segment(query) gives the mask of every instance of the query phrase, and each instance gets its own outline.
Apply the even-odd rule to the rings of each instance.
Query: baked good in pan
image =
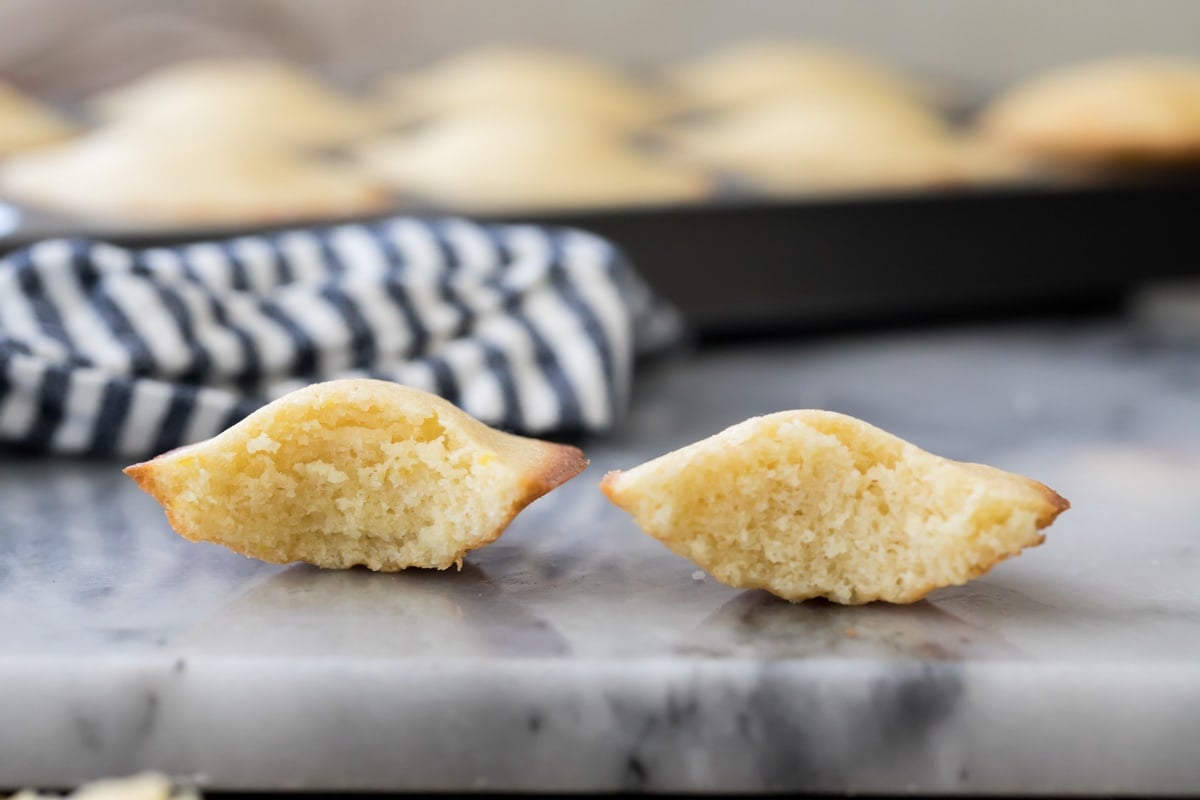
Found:
[[[121,778],[110,778],[93,781],[84,784],[67,796],[71,800],[199,800],[200,794],[192,789],[173,789],[171,782],[165,775],[148,772]],[[32,790],[24,790],[13,796],[12,800],[56,800],[63,796],[42,794]]]
[[[381,119],[374,110],[334,91],[295,66],[271,59],[243,58],[208,58],[180,62],[155,70],[127,85],[99,94],[89,103],[92,114],[104,122],[152,126],[170,134],[177,131],[219,131],[241,133],[263,141],[317,147],[339,144],[368,134],[380,127]]]
[[[381,90],[390,103],[392,119],[409,120],[485,111],[525,111],[540,115],[557,114],[579,118],[604,126],[626,129],[645,124],[663,113],[662,100],[652,89],[631,79],[612,68],[579,55],[548,48],[512,45],[497,45],[468,50],[419,71],[392,76],[382,81]]]
[[[601,486],[610,499],[629,513],[647,533],[729,585],[740,588],[761,588],[792,601],[821,597],[849,605],[881,600],[899,603],[915,602],[935,588],[965,583],[1001,561],[1043,541],[1042,530],[1070,505],[1049,488],[1028,478],[981,465],[956,462],[938,457],[860,420],[832,412],[799,409],[749,419],[711,437],[625,471],[608,473]]]
[[[1131,162],[1168,162],[1200,159],[1200,60],[1162,57],[1128,57],[1065,67],[1037,77],[1006,92],[986,107],[978,121],[983,136],[1009,149],[1049,162],[1096,164]]]
[[[880,103],[897,102],[903,104],[924,99],[926,92],[917,84],[891,69],[852,52],[835,47],[781,39],[742,41],[723,47],[689,62],[674,65],[663,70],[663,81],[679,96],[681,105],[697,110],[717,111],[784,98],[840,97]]]
[[[698,124],[680,127],[666,134],[669,150],[682,160],[726,173],[766,193],[784,195],[819,191],[931,187],[1005,180],[1023,175],[1024,165],[1019,157],[952,131],[939,116],[916,104],[864,102],[853,98],[788,98],[747,107]]]
[[[507,434],[488,427],[437,396],[389,382],[370,380],[340,380],[307,386],[270,403],[212,439],[171,451],[150,461],[128,467],[125,472],[163,505],[173,529],[188,540],[216,542],[244,555],[275,563],[304,562],[333,569],[361,565],[386,572],[415,567],[444,569],[462,562],[465,553],[494,541],[523,507],[585,469],[586,460],[577,448]]]
[[[612,206],[670,204],[697,200],[710,194],[714,186],[705,169],[681,163],[670,163],[635,149],[626,139],[585,121],[556,115],[537,115],[515,112],[466,114],[430,124],[409,135],[383,139],[364,145],[356,151],[364,167],[406,195],[416,195],[442,208],[474,212],[595,208]]]
[[[386,211],[393,201],[389,189],[349,165],[324,162],[238,134],[224,135],[202,131],[180,131],[168,138],[155,130],[135,125],[104,128],[58,145],[16,155],[0,164],[0,194],[46,210],[118,226],[192,226],[247,225],[345,217]]]
[[[0,156],[40,146],[66,138],[74,133],[73,127],[63,118],[27,96],[9,84],[0,81]]]

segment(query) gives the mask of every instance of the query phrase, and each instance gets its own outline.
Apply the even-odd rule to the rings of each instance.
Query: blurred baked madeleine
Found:
[[[316,147],[339,144],[372,133],[382,122],[374,110],[327,87],[294,65],[269,59],[243,58],[209,58],[183,61],[157,69],[128,84],[97,95],[90,102],[91,113],[105,123],[133,124],[156,128],[167,136],[180,131],[212,131],[249,136],[264,142]]]
[[[394,119],[421,119],[479,112],[526,112],[538,115],[559,115],[626,130],[648,123],[663,113],[662,99],[653,89],[626,76],[619,71],[578,54],[541,47],[513,45],[494,45],[464,51],[421,70],[392,76],[381,81],[382,94],[392,102]]]
[[[382,184],[347,164],[329,163],[245,136],[195,130],[167,136],[151,128],[134,125],[103,128],[67,142],[16,155],[0,164],[0,192],[14,199],[49,211],[107,224],[135,227],[249,225],[339,218],[383,212],[392,205],[392,193]]]
[[[1062,68],[1034,78],[1001,95],[984,110],[978,121],[980,132],[989,139],[1012,150],[1050,161],[1096,163],[1119,162],[1164,162],[1200,160],[1200,59],[1144,57],[1107,60]]]
[[[62,117],[22,93],[12,86],[0,81],[0,156],[36,147],[67,138],[74,133],[73,127]]]
[[[662,160],[633,147],[622,135],[587,121],[559,116],[497,111],[468,114],[431,123],[408,135],[390,137],[365,144],[356,151],[364,168],[405,195],[417,196],[444,209],[475,212],[526,210],[540,211],[638,205],[662,205],[694,201],[708,196],[715,187],[704,168]]]
[[[1024,165],[1018,156],[956,132],[936,113],[915,103],[872,103],[853,98],[786,98],[738,109],[703,122],[679,126],[664,133],[668,151],[678,159],[724,173],[765,193],[783,196],[813,192],[944,187],[1010,180],[1023,174]]]
[[[770,40],[750,40],[733,43],[692,60],[666,68],[662,76],[664,83],[678,95],[680,105],[697,110],[719,111],[787,98],[798,99],[825,97],[849,98],[880,103],[924,101],[926,93],[918,84],[896,71],[855,53],[831,46],[783,39]]]

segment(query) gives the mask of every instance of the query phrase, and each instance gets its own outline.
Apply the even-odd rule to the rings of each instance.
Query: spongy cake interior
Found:
[[[947,461],[853,418],[828,412],[785,412],[746,421],[717,435],[613,477],[605,490],[651,534],[733,586],[766,588],[792,600],[821,596],[848,604],[883,598],[901,602],[919,598],[932,587],[966,582],[1002,559],[1042,540],[1038,529],[1053,518],[1045,488],[1029,480],[983,466]]]
[[[520,507],[524,489],[519,471],[444,410],[422,403],[382,402],[365,395],[351,402],[320,392],[280,403],[258,412],[211,441],[171,453],[153,474],[153,494],[171,499],[165,504],[174,527],[189,538],[215,541],[247,555],[282,563],[299,560],[330,566],[362,565],[385,570],[414,566],[445,568],[457,562],[465,551],[494,539]]]

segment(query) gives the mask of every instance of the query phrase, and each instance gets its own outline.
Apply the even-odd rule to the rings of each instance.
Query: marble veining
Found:
[[[639,374],[633,416],[616,436],[583,442],[594,463],[584,475],[529,508],[497,543],[469,557],[462,571],[383,574],[266,565],[171,534],[158,506],[108,463],[0,457],[0,707],[0,786],[58,785],[153,768],[217,789],[454,789],[539,790],[1182,793],[1200,791],[1200,454],[1200,345],[1113,323],[963,329],[744,346],[661,360]],[[793,407],[824,407],[857,415],[939,453],[1025,472],[1053,486],[1074,503],[1042,545],[966,586],[943,590],[912,606],[797,604],[724,587],[638,532],[595,488],[604,470],[636,463],[755,414]]]

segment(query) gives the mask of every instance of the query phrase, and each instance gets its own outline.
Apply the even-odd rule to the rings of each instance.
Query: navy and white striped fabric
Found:
[[[523,433],[602,431],[616,423],[625,407],[635,358],[639,353],[669,344],[680,332],[678,316],[653,295],[612,244],[584,232],[528,226],[484,225],[460,219],[398,217],[382,221],[293,230],[189,245],[128,249],[85,239],[46,240],[0,258],[0,443],[62,453],[139,457],[209,437],[273,398],[311,382],[342,377],[376,377],[438,393],[485,422]]]

